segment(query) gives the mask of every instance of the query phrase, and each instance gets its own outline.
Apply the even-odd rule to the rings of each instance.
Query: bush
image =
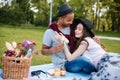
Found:
[[[17,9],[17,10],[12,9],[14,10],[6,9],[1,8],[0,11],[0,23],[10,24],[14,25],[18,24],[25,23],[25,19],[24,14],[21,10]]]

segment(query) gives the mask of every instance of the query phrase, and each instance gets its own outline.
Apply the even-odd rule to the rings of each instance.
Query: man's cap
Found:
[[[65,15],[72,12],[73,10],[70,5],[63,3],[65,4],[61,4],[58,8],[58,12],[56,13],[58,13],[58,17]]]

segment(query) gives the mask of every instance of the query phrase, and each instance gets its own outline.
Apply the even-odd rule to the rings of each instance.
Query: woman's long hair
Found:
[[[87,37],[91,37],[89,33],[85,27],[85,25],[81,23],[78,23],[83,25],[83,29],[82,33],[83,33],[81,38],[76,38],[74,34],[74,38],[75,44],[74,50],[76,50],[79,46],[81,42],[81,41],[85,40],[83,41],[87,41],[83,38]],[[76,25],[76,27],[77,27],[77,26]],[[75,27],[75,29],[76,29],[76,28]]]

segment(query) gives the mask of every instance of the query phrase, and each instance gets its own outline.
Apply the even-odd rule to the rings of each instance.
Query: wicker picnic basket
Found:
[[[3,56],[2,59],[2,77],[5,79],[18,79],[16,80],[20,79],[18,80],[28,77],[29,70],[31,63],[31,58],[19,58],[11,57]]]

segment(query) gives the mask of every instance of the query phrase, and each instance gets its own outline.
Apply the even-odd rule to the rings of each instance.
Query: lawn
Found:
[[[104,36],[115,37],[119,37],[120,39],[120,33],[114,31],[114,32],[109,31],[106,31],[102,32],[97,32],[95,33],[99,36]]]
[[[33,54],[32,63],[32,65],[37,65],[42,64],[51,63],[51,58],[48,56],[41,55],[40,51],[42,43],[43,35],[45,31],[48,28],[46,27],[40,27],[42,26],[37,27],[30,25],[15,26],[5,25],[0,25],[0,55],[1,57],[6,49],[5,45],[5,41],[11,42],[15,41],[17,42],[21,42],[26,39],[29,40],[34,40],[36,42],[38,51],[39,51],[39,55],[37,56]],[[101,43],[104,44],[108,51],[113,52],[115,52],[120,53],[120,44],[119,46],[120,41],[109,40],[105,40],[103,39],[102,38]],[[107,36],[111,35],[110,36],[114,35],[112,36],[115,37],[120,37],[118,33],[112,32],[110,33],[109,31],[109,35],[107,34],[107,32],[104,33],[104,32],[101,33],[99,32],[95,34],[99,35],[103,35],[103,33],[106,37]],[[1,68],[1,63],[0,66]]]

